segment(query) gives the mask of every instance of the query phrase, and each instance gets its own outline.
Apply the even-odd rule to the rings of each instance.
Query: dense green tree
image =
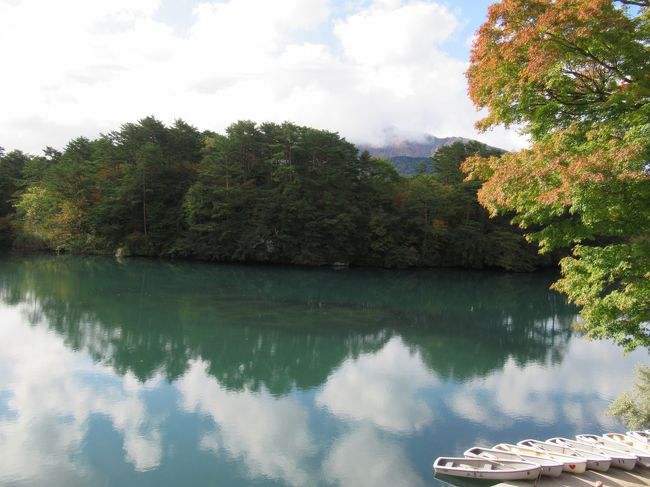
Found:
[[[221,134],[199,131],[179,119],[169,127],[150,116],[92,140],[81,137],[73,140],[60,152],[48,147],[40,157],[27,157],[15,168],[12,186],[3,192],[15,195],[2,197],[6,208],[17,208],[18,247],[46,248],[62,252],[123,254],[193,258],[223,261],[263,262],[317,265],[340,263],[391,267],[430,266],[500,267],[511,270],[527,270],[542,262],[533,258],[532,250],[505,221],[491,221],[476,200],[477,183],[465,182],[458,166],[468,155],[491,155],[495,151],[479,143],[457,143],[439,150],[432,162],[436,172],[403,179],[389,162],[364,153],[335,133],[290,124],[236,122]]]
[[[114,252],[117,247],[126,247],[130,253],[145,255],[165,255],[172,252],[176,240],[184,227],[182,204],[184,195],[195,176],[195,168],[201,156],[202,134],[179,119],[171,128],[150,117],[136,124],[125,124],[120,130],[91,141],[82,137],[71,141],[61,153],[48,147],[44,157],[33,158],[25,165],[22,182],[24,189],[16,205],[24,240],[39,241],[47,247],[60,251],[85,252]]]
[[[278,125],[269,123],[259,126],[252,122],[239,122],[226,129],[227,136],[210,137],[206,142],[205,155],[199,168],[198,180],[190,189],[185,200],[185,208],[194,242],[200,242],[194,251],[198,257],[228,260],[248,260],[313,264],[341,261],[350,262],[358,253],[355,232],[359,218],[357,191],[361,174],[356,148],[335,134],[289,124]]]
[[[12,223],[14,211],[13,203],[22,178],[23,170],[30,157],[20,151],[13,151],[5,154],[4,149],[0,147],[0,248],[6,248],[11,245],[13,237]]]
[[[142,255],[166,255],[174,252],[176,240],[184,227],[182,206],[183,196],[194,180],[201,153],[203,136],[200,132],[181,120],[177,120],[171,128],[151,117],[147,117],[136,124],[125,124],[120,131],[109,134],[111,142],[109,147],[113,160],[118,162],[117,189],[108,188],[108,196],[113,203],[123,202],[120,218],[123,222],[121,235],[114,245],[127,247],[129,252]]]
[[[28,160],[28,156],[20,151],[13,151],[5,154],[3,149],[0,147],[0,218],[13,213],[14,209],[12,205],[12,201],[18,188],[22,176],[23,168]]]
[[[457,142],[440,148],[432,158],[433,172],[403,180],[398,194],[397,209],[400,214],[400,227],[395,233],[403,236],[401,244],[393,249],[392,262],[399,267],[402,260],[406,265],[414,261],[419,265],[438,266],[442,265],[481,268],[494,266],[517,271],[529,270],[546,262],[534,255],[534,247],[527,244],[517,229],[509,228],[506,218],[490,219],[488,212],[479,205],[476,194],[481,184],[473,181],[465,182],[460,166],[465,159],[472,156],[486,157],[504,152],[477,142]]]

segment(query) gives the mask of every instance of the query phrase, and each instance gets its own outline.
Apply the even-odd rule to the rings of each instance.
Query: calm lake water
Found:
[[[646,351],[627,355],[608,342],[589,342],[570,329],[577,313],[561,296],[548,290],[553,274],[520,275],[450,270],[396,272],[376,270],[334,270],[239,266],[73,257],[0,257],[0,486],[302,486],[387,487],[438,485],[430,467],[435,456],[461,453],[470,446],[623,428],[604,414],[609,402],[632,383],[634,364],[649,362]]]

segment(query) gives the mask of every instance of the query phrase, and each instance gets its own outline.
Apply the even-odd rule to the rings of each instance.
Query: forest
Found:
[[[179,119],[170,127],[150,116],[92,140],[81,137],[71,140],[62,151],[47,147],[39,157],[16,151],[0,154],[0,243],[4,248],[65,253],[124,255],[195,259],[224,262],[256,262],[305,265],[353,265],[401,268],[416,266],[450,266],[527,271],[553,262],[550,257],[537,255],[537,246],[527,243],[520,230],[509,225],[508,215],[491,219],[476,197],[481,182],[466,182],[459,166],[468,156],[498,156],[503,152],[476,142],[459,142],[440,148],[432,159],[432,173],[401,177],[387,160],[368,156],[336,133],[294,125],[240,121],[229,126],[224,135],[196,128]]]

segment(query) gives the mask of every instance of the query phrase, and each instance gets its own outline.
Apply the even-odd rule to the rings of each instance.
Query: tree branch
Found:
[[[649,7],[650,5],[650,0],[615,0],[623,4],[627,5],[631,5],[643,7]]]
[[[620,77],[620,78],[628,83],[632,83],[634,81],[625,75],[615,64],[613,65],[609,64],[596,56],[587,49],[580,47],[553,33],[546,30],[545,34],[566,48],[571,49],[580,54],[590,59],[602,67],[610,71],[617,73]]]

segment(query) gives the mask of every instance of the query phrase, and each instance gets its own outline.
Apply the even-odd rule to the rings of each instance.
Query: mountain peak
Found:
[[[390,137],[388,142],[381,146],[365,144],[358,144],[359,151],[367,150],[371,156],[379,157],[389,160],[400,174],[408,176],[416,175],[424,162],[424,172],[432,172],[432,167],[431,158],[440,147],[451,144],[455,142],[468,142],[470,139],[459,137],[445,137],[441,138],[427,134],[416,138],[401,138],[396,136]]]
[[[426,134],[418,138],[397,138],[381,146],[362,144],[358,146],[360,150],[367,150],[373,156],[389,159],[396,157],[431,158],[440,146],[448,145],[458,141],[465,142],[469,140],[461,137],[447,137],[441,138]]]

